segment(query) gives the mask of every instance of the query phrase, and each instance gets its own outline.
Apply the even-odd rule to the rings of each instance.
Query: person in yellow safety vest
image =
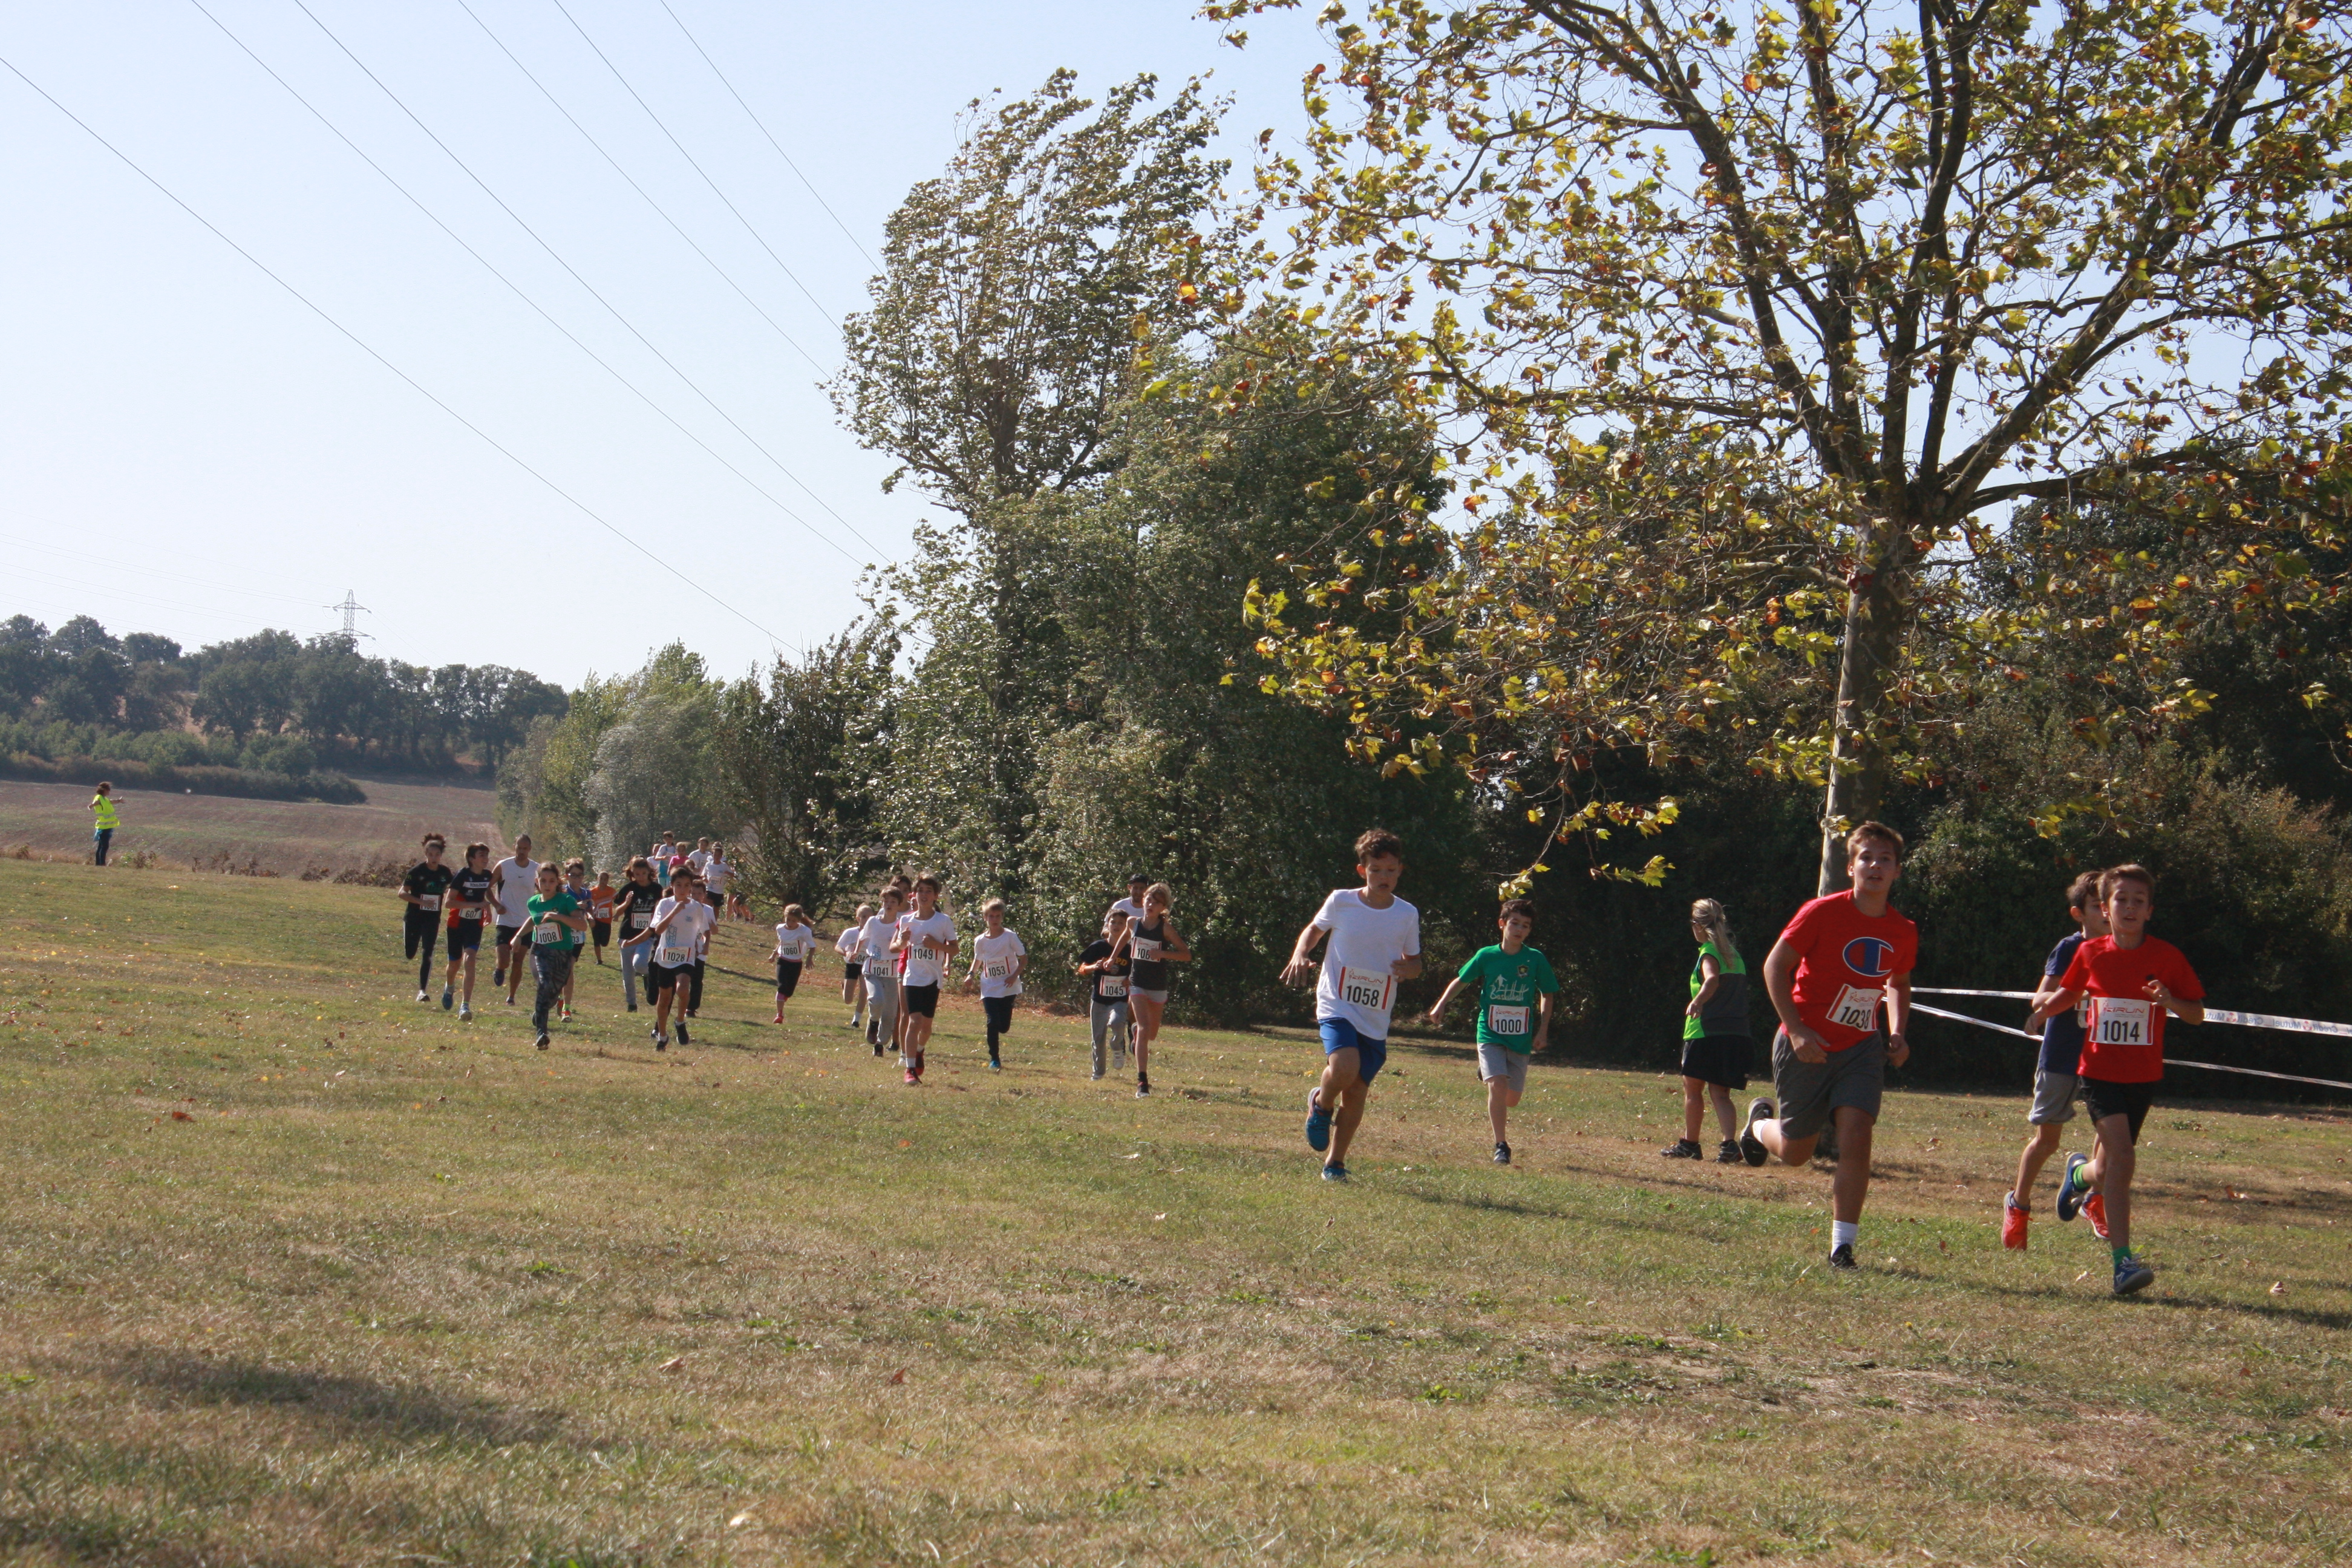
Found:
[[[89,805],[94,816],[95,863],[102,868],[106,863],[111,838],[119,822],[116,805],[111,796],[111,784],[101,780]]]

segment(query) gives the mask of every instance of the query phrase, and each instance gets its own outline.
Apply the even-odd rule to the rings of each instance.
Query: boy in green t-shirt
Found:
[[[1507,1114],[1523,1097],[1530,1054],[1546,1047],[1558,981],[1545,955],[1528,946],[1536,906],[1521,898],[1504,903],[1498,918],[1501,943],[1482,949],[1466,961],[1424,1018],[1435,1026],[1458,989],[1475,984],[1479,997],[1476,1028],[1480,1077],[1487,1086],[1489,1116],[1495,1141],[1493,1162],[1507,1166],[1512,1161],[1507,1132]]]
[[[562,888],[560,872],[551,862],[541,862],[537,868],[537,892],[527,900],[528,923],[514,940],[516,949],[528,948],[536,982],[534,1016],[537,1048],[544,1050],[550,1047],[549,1016],[563,994],[589,923],[579,900]]]

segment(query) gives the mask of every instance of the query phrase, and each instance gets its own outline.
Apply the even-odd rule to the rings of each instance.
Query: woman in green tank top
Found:
[[[1690,914],[1692,935],[1700,944],[1690,979],[1691,999],[1685,1010],[1681,1063],[1684,1094],[1685,1131],[1682,1140],[1660,1152],[1668,1158],[1702,1159],[1703,1151],[1698,1140],[1707,1100],[1712,1100],[1721,1137],[1717,1163],[1734,1163],[1741,1162],[1731,1090],[1745,1088],[1753,1049],[1748,1023],[1748,989],[1746,965],[1732,939],[1724,908],[1717,900],[1702,899],[1693,904]]]

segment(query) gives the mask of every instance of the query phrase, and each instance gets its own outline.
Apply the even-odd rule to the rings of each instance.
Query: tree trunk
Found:
[[[1887,679],[1907,628],[1907,574],[1910,531],[1900,520],[1884,520],[1872,527],[1859,567],[1849,584],[1831,764],[1822,816],[1818,894],[1825,897],[1848,886],[1844,837],[1853,825],[1875,816],[1884,797],[1888,762],[1872,730],[1882,715]]]

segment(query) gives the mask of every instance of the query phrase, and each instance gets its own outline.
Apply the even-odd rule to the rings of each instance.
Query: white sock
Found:
[[[1832,1244],[1833,1250],[1838,1247],[1858,1244],[1859,1228],[1858,1222],[1833,1221],[1832,1226]]]

